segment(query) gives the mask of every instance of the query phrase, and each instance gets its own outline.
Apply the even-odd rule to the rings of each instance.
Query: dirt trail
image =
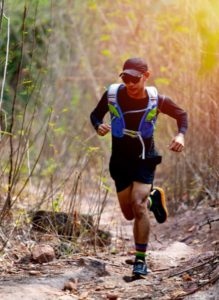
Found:
[[[0,281],[0,295],[2,300],[39,300],[47,300],[60,299],[64,300],[77,299],[81,300],[86,299],[128,299],[137,300],[144,299],[163,300],[174,299],[219,300],[218,267],[218,239],[217,241],[218,222],[211,222],[200,227],[206,220],[210,220],[218,214],[215,208],[200,207],[197,211],[189,211],[171,218],[163,225],[156,224],[151,215],[152,230],[150,248],[147,259],[149,269],[149,273],[146,279],[127,283],[123,278],[124,274],[130,277],[132,268],[125,260],[133,257],[128,254],[132,248],[132,227],[130,223],[112,214],[117,214],[118,210],[111,207],[111,212],[104,216],[103,223],[110,224],[114,236],[112,244],[105,252],[99,251],[97,256],[82,256],[78,254],[65,259],[61,259],[41,265],[37,264],[29,264],[25,266],[16,264],[4,271]],[[70,280],[73,284],[73,291],[63,291],[64,284]],[[206,284],[212,280],[213,284]],[[189,295],[192,290],[196,292]]]

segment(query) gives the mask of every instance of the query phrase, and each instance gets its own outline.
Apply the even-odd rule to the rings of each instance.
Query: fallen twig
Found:
[[[153,274],[155,272],[159,273],[160,272],[167,271],[170,269],[168,268],[163,268],[159,269],[152,269]]]
[[[174,277],[175,276],[180,275],[187,272],[195,269],[207,264],[212,261],[218,258],[219,258],[219,255],[217,255],[215,256],[210,258],[210,259],[203,263],[199,264],[195,266],[193,266],[189,268],[185,269],[182,271],[180,271],[176,273],[169,275],[168,278]]]
[[[185,296],[190,295],[196,292],[206,285],[215,283],[219,278],[219,274],[216,274],[216,275],[206,282],[203,283],[199,286],[198,287],[191,290],[187,292],[183,293],[183,295],[180,295],[175,298],[172,299],[177,300],[182,299],[182,297],[184,298]]]
[[[219,221],[219,217],[214,217],[216,218],[210,218],[212,219],[209,218],[205,221],[200,224],[198,228],[198,230],[199,230],[204,226],[208,224],[210,227],[211,229],[211,223],[218,221]]]
[[[163,242],[158,239],[157,235],[153,232],[150,233],[153,234],[155,241],[156,241],[162,245],[163,245]]]
[[[186,242],[188,239],[193,237],[194,235],[195,234],[192,234],[188,235],[188,236],[183,238],[178,241],[180,242]]]

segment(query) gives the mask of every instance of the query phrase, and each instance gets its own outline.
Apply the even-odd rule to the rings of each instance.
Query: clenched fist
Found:
[[[169,149],[176,152],[181,152],[184,148],[184,134],[182,133],[180,133],[176,135],[171,142],[169,146]]]
[[[105,136],[110,130],[111,132],[111,126],[107,124],[100,124],[98,127],[97,131],[98,135],[103,136]]]

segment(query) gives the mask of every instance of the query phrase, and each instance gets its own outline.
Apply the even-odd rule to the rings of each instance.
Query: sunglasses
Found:
[[[132,76],[127,74],[123,74],[121,77],[124,83],[127,84],[131,82],[132,83],[137,84],[140,80],[142,76],[138,77]]]

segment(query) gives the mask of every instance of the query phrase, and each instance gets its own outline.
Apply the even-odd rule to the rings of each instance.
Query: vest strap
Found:
[[[123,115],[130,113],[135,113],[144,112],[148,109],[146,108],[144,109],[136,110],[132,110],[124,112]]]
[[[108,95],[108,101],[114,103],[118,102],[117,101],[117,92],[121,84],[115,84],[117,83],[110,85],[110,88],[109,86],[107,97]]]
[[[123,134],[129,136],[133,138],[139,138],[140,141],[142,145],[142,154],[141,156],[144,161],[145,157],[145,145],[140,131],[136,131],[127,129],[124,128],[123,130]]]

